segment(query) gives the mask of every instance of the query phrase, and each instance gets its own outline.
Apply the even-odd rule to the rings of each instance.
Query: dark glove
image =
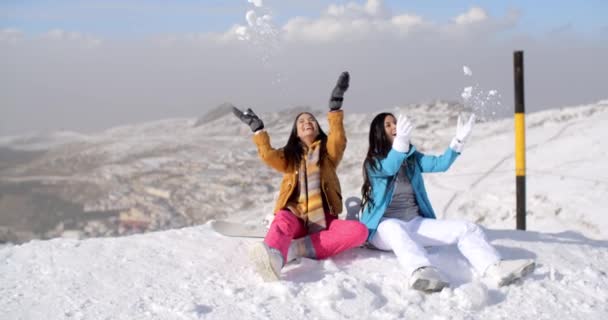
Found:
[[[329,108],[333,111],[338,110],[342,107],[343,97],[346,90],[348,90],[350,77],[348,72],[344,71],[339,77],[336,85],[332,91],[329,103]]]
[[[249,108],[244,112],[233,106],[233,112],[241,121],[249,126],[253,132],[255,132],[264,128],[264,125],[261,119]]]

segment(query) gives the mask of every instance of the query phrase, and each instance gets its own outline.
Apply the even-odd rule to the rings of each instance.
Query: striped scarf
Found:
[[[307,216],[307,226],[310,234],[326,229],[326,223],[321,191],[319,158],[320,154],[320,141],[316,141],[308,149],[303,160],[300,165],[299,176],[299,196],[295,207],[299,216]]]

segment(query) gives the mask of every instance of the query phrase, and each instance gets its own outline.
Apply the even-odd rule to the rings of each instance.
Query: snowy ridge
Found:
[[[19,190],[7,204],[0,203],[17,220],[22,219],[19,211],[32,211],[48,220],[41,233],[31,234],[25,219],[13,234],[3,235],[0,227],[0,241],[20,242],[33,238],[50,238],[67,234],[80,233],[79,237],[120,235],[132,233],[118,222],[120,212],[133,212],[145,220],[145,231],[160,230],[203,223],[211,219],[225,218],[238,221],[259,221],[271,212],[281,177],[259,161],[250,130],[224,109],[224,116],[197,124],[197,119],[171,119],[113,128],[95,135],[88,135],[86,140],[58,145],[40,154],[22,154],[17,151],[7,162],[2,159],[7,153],[0,157],[0,187]],[[536,220],[542,220],[543,230],[555,232],[573,228],[591,237],[606,238],[606,228],[593,220],[601,211],[589,209],[589,204],[608,206],[604,196],[607,178],[595,172],[606,164],[605,142],[600,138],[605,135],[606,105],[593,104],[529,114],[526,118],[529,151],[528,160],[529,227],[535,230]],[[430,197],[439,216],[468,218],[487,227],[512,228],[514,219],[513,148],[513,124],[511,118],[477,124],[462,156],[447,173],[426,175],[426,182]],[[407,114],[416,126],[412,138],[418,149],[430,153],[441,153],[452,138],[457,115],[465,110],[457,104],[438,101],[434,103],[396,107],[388,111]],[[345,198],[360,195],[361,165],[367,146],[367,134],[373,114],[354,114],[345,109],[345,122],[348,144],[344,158],[338,170]],[[303,110],[311,111],[316,115],[324,129],[328,129],[325,111],[306,108],[295,108],[278,112],[260,114],[275,146],[283,146],[292,127],[294,115]],[[90,213],[85,221],[77,219],[66,222],[61,208],[49,211],[49,205],[21,209],[14,204],[34,203],[41,192],[60,202],[59,208],[70,202]],[[571,201],[561,193],[576,190],[584,195]],[[572,143],[585,152],[570,152],[564,142]],[[556,183],[561,186],[557,191],[543,186]],[[551,156],[558,151],[559,157]]]
[[[18,150],[30,151],[45,150],[50,149],[65,144],[83,141],[87,141],[87,136],[76,132],[66,131],[56,131],[54,132],[45,132],[33,133],[25,135],[15,136],[6,136],[0,137],[0,148],[7,147]]]
[[[0,187],[8,188],[13,198],[0,200],[0,206],[17,220],[22,219],[20,211],[30,211],[48,220],[37,234],[31,234],[26,219],[12,229],[17,234],[0,235],[0,241],[22,242],[32,238],[48,238],[80,232],[79,237],[120,235],[133,232],[121,227],[119,213],[134,213],[145,221],[145,231],[161,230],[204,223],[210,219],[226,218],[238,221],[259,221],[271,212],[281,176],[259,162],[250,130],[223,107],[220,118],[215,115],[201,123],[194,119],[171,119],[113,128],[79,141],[60,144],[41,153],[25,154],[17,149],[22,145],[7,144],[0,158]],[[540,219],[543,230],[555,232],[573,228],[591,237],[606,238],[604,222],[596,222],[594,216],[602,214],[588,204],[606,206],[606,177],[595,172],[605,168],[605,137],[606,105],[594,104],[535,113],[527,116],[529,221],[532,230]],[[513,124],[511,118],[477,124],[462,156],[447,173],[426,175],[426,182],[430,197],[439,216],[468,218],[487,227],[512,228],[514,219],[513,148]],[[420,151],[439,154],[446,148],[454,133],[456,118],[464,109],[460,105],[438,101],[433,103],[396,107],[388,111],[406,114],[414,122],[413,142]],[[345,109],[345,122],[348,144],[344,158],[338,170],[345,198],[360,195],[362,161],[366,152],[369,123],[375,114],[352,114]],[[297,113],[305,109],[314,113],[324,129],[328,129],[325,111],[306,108],[295,108],[273,113],[260,113],[275,147],[284,145]],[[67,202],[80,207],[89,217],[67,221],[60,215]],[[56,210],[44,205],[22,208],[19,204],[36,202],[41,193],[60,202]],[[571,201],[563,194],[571,191],[582,193]],[[569,145],[574,145],[583,152],[570,152]],[[546,186],[560,184],[557,190]]]

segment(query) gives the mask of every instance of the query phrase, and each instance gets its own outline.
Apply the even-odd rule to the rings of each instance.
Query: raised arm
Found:
[[[431,155],[427,155],[417,152],[414,155],[418,164],[419,164],[422,172],[442,172],[448,170],[459,154],[451,148],[447,148],[443,154],[438,156]]]
[[[344,94],[349,86],[350,76],[348,72],[343,72],[339,77],[330,97],[329,106],[330,110],[328,114],[329,132],[326,148],[329,159],[336,165],[337,167],[342,158],[346,147],[347,141],[343,123],[343,111],[341,110]]]
[[[270,142],[270,138],[268,134],[265,130],[262,130],[253,135],[253,140],[256,145],[258,149],[258,154],[264,163],[278,171],[284,173],[290,173],[296,170],[287,162],[283,149],[276,149],[272,147]]]
[[[283,149],[274,149],[270,143],[270,138],[268,134],[264,129],[263,121],[250,109],[248,109],[244,112],[233,106],[233,112],[241,121],[249,126],[254,133],[253,140],[258,149],[258,155],[267,165],[282,173],[292,172],[294,170],[285,159],[285,155]]]
[[[384,177],[388,177],[393,176],[397,174],[404,160],[415,151],[414,146],[407,152],[400,152],[392,148],[388,154],[386,158],[376,160],[376,168],[367,168],[369,176]]]
[[[376,168],[368,168],[368,174],[371,176],[392,176],[396,175],[405,159],[412,155],[415,151],[415,147],[410,144],[410,138],[413,127],[410,121],[405,116],[399,115],[396,126],[396,135],[392,143],[392,147],[387,156],[383,159],[378,159],[376,163]]]
[[[328,113],[329,131],[326,146],[327,150],[328,157],[337,167],[343,156],[344,152],[346,148],[347,140],[343,124],[343,113],[342,109],[337,111],[331,111]]]
[[[448,149],[440,156],[432,156],[419,153],[415,154],[416,159],[420,166],[423,172],[442,172],[447,170],[452,164],[461,152],[464,146],[464,144],[470,135],[475,121],[475,116],[473,113],[466,123],[459,115],[457,122],[456,136],[452,140]]]

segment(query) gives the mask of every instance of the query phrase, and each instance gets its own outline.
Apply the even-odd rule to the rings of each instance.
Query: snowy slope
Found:
[[[255,241],[219,236],[204,226],[117,238],[78,240],[60,239],[40,241],[0,249],[0,307],[4,319],[298,319],[605,319],[608,315],[608,278],[604,269],[608,262],[608,241],[591,240],[573,232],[554,234],[498,230],[489,230],[488,236],[506,258],[535,258],[539,265],[536,271],[522,283],[499,289],[487,284],[471,273],[463,257],[452,247],[432,251],[431,259],[445,272],[454,285],[451,289],[429,295],[406,289],[406,279],[393,254],[357,248],[326,261],[302,260],[287,267],[280,283],[263,283],[250,266],[246,249]]]

